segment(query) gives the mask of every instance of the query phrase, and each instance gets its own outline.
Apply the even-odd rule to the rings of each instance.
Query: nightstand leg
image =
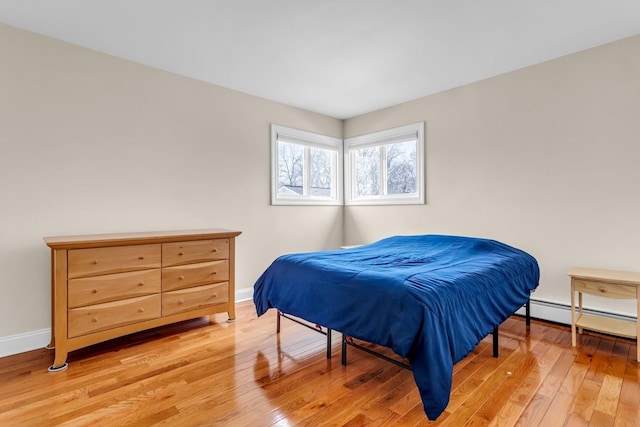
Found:
[[[579,317],[582,316],[583,310],[583,297],[582,292],[578,292],[578,315]],[[583,329],[582,327],[578,327],[578,333],[581,334],[583,333]]]
[[[575,301],[575,286],[572,278],[571,283],[571,324],[572,342],[572,346],[575,347],[577,339],[576,338],[576,324]]]
[[[640,336],[640,298],[637,297],[637,308],[636,315],[637,319],[636,336],[636,344],[637,350],[636,361],[640,363],[640,345],[638,345],[638,340]]]

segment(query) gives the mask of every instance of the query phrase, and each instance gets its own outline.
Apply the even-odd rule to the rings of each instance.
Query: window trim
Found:
[[[344,161],[345,205],[389,205],[412,204],[425,204],[425,166],[424,121],[351,138],[344,139]],[[352,176],[353,168],[350,150],[370,146],[378,146],[402,142],[408,138],[416,138],[416,191],[415,196],[399,195],[378,195],[354,198],[354,187],[355,181]],[[384,153],[381,157],[381,174],[383,174],[383,186],[386,179],[386,163]]]
[[[344,155],[343,152],[343,140],[338,138],[327,136],[305,131],[294,129],[279,125],[271,124],[271,205],[344,205],[343,178],[344,169],[343,164]],[[330,198],[307,195],[303,196],[287,197],[279,193],[279,164],[278,141],[293,143],[301,145],[310,148],[319,148],[337,152],[336,161],[335,185],[336,191],[336,198]],[[303,174],[303,185],[307,185],[306,183],[309,179],[307,171],[309,166],[305,166],[305,171]],[[307,160],[304,165],[310,165]]]

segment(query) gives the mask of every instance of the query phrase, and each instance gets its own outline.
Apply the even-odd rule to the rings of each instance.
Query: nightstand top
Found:
[[[617,270],[599,269],[577,267],[569,270],[567,274],[572,278],[576,278],[609,282],[614,283],[628,284],[637,286],[640,285],[640,272],[621,271]]]

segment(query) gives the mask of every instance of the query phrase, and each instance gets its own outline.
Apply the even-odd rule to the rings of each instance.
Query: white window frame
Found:
[[[425,176],[424,159],[425,155],[424,132],[424,122],[417,123],[360,136],[344,139],[344,165],[345,199],[345,205],[385,205],[408,204],[425,204]],[[368,196],[356,197],[355,185],[356,181],[352,174],[355,173],[354,158],[351,153],[357,149],[369,146],[379,146],[401,142],[413,137],[417,140],[416,152],[416,192],[409,195],[402,194],[396,195],[385,194]],[[381,183],[384,192],[386,185],[386,160],[381,155],[381,174],[383,175]]]
[[[342,139],[294,129],[279,125],[271,124],[271,205],[344,205],[343,190],[343,143]],[[302,145],[308,154],[308,148],[319,148],[337,152],[336,158],[335,173],[333,177],[336,191],[335,197],[328,197],[312,196],[309,188],[310,184],[309,173],[310,164],[307,155],[303,175],[303,186],[307,187],[306,195],[288,196],[279,193],[279,162],[278,141],[287,142]]]

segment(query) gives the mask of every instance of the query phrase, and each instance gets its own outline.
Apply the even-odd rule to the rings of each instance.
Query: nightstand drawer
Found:
[[[632,286],[591,281],[579,279],[574,279],[575,290],[580,292],[612,298],[627,299],[635,299],[637,296],[637,286]]]
[[[210,240],[200,240],[185,242],[166,243],[162,245],[162,266],[168,266],[225,259],[229,259],[229,239],[214,239]]]
[[[160,318],[161,312],[161,298],[160,294],[140,297],[72,309],[68,310],[68,318],[69,326],[68,333],[70,338],[84,335],[99,331],[106,330],[152,319]]]
[[[229,280],[229,265],[228,260],[222,260],[181,266],[162,268],[162,288],[163,292],[219,282],[225,281]]]
[[[227,303],[229,301],[228,294],[228,282],[224,282],[215,284],[162,293],[162,315],[165,316],[187,311],[194,310],[208,306]]]
[[[68,280],[68,304],[69,308],[73,308],[152,294],[161,292],[161,274],[160,269],[153,269],[151,270],[145,270],[88,277],[72,279]]]
[[[161,266],[161,244],[148,244],[144,245],[118,246],[98,248],[78,249],[68,250],[68,278],[74,278],[138,270],[157,268]]]

